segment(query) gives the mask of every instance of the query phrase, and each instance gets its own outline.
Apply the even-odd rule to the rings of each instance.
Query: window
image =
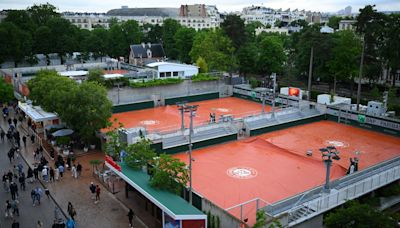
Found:
[[[178,72],[173,72],[173,76],[176,77],[174,76],[178,76]]]
[[[166,77],[171,77],[171,72],[166,72]]]
[[[80,23],[81,23],[81,19],[77,19],[77,22]]]
[[[161,72],[160,74],[160,78],[164,78],[165,76],[165,72]]]

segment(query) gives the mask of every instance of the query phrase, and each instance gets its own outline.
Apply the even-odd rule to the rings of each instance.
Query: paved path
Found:
[[[44,183],[50,191],[56,202],[66,213],[68,202],[71,202],[76,210],[77,214],[76,219],[77,227],[99,227],[128,228],[128,218],[127,216],[128,208],[122,204],[119,200],[98,182],[92,175],[91,165],[89,164],[89,160],[102,158],[103,155],[96,153],[78,157],[75,161],[81,163],[83,167],[82,177],[75,180],[67,170],[63,179],[54,183]],[[31,213],[26,219],[21,216],[21,220],[27,224],[32,224],[32,219],[36,217],[36,214],[40,214],[42,219],[48,223],[52,223],[54,216],[54,205],[49,203],[49,208],[43,209],[43,211],[33,210],[32,204],[21,203],[20,209],[22,213],[28,207],[36,213]],[[28,141],[26,149],[22,146],[21,154],[29,164],[34,164],[33,151],[39,146],[36,144],[31,144],[30,140],[26,140]],[[99,203],[95,204],[91,198],[89,189],[90,181],[100,185],[101,189],[101,199]],[[3,168],[3,162],[8,165],[7,153],[9,144],[2,144],[0,155],[0,164]],[[146,227],[142,222],[135,218],[135,227]],[[8,124],[0,119],[0,125],[4,129],[8,129]],[[19,126],[18,128],[22,136],[27,134],[26,129]],[[55,164],[52,160],[45,155],[51,166]],[[0,220],[3,225],[4,215],[0,214]],[[11,222],[6,222],[6,227],[10,227]],[[4,203],[0,199],[0,205],[4,207]],[[30,196],[30,190],[26,194]],[[23,228],[32,226],[20,226]],[[1,194],[1,199],[5,199]],[[44,208],[45,204],[40,206]],[[4,228],[2,224],[0,228]]]

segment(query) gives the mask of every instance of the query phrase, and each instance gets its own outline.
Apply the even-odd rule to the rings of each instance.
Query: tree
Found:
[[[51,31],[49,27],[45,26],[41,26],[35,31],[34,35],[33,44],[33,51],[38,54],[44,54],[46,57],[47,61],[47,65],[51,64],[50,63],[49,55],[53,49],[52,45],[53,43],[51,39]]]
[[[197,59],[196,64],[199,68],[199,72],[202,73],[207,73],[208,71],[208,66],[205,60],[201,57],[201,56]]]
[[[169,19],[164,20],[162,28],[162,38],[163,46],[165,50],[166,54],[169,59],[177,59],[179,54],[178,51],[175,40],[174,38],[176,33],[179,29],[181,26],[178,21],[169,18]]]
[[[252,73],[256,72],[257,65],[258,49],[255,43],[253,42],[249,42],[240,47],[240,48],[237,53],[238,63],[239,67],[239,71],[245,75],[245,77],[247,73]]]
[[[0,78],[0,102],[3,103],[7,103],[14,99],[14,90],[12,85],[5,82],[4,78]]]
[[[329,228],[338,227],[380,227],[384,228],[395,227],[397,226],[396,221],[384,213],[378,211],[372,207],[367,204],[361,204],[356,201],[350,201],[344,205],[344,207],[338,209],[330,213],[326,216],[324,220],[325,226]]]
[[[155,25],[149,24],[147,23],[142,26],[143,27],[144,35],[144,42],[155,43],[161,43],[162,39],[163,30],[162,27],[157,24]]]
[[[297,19],[299,20],[295,20],[290,23],[290,26],[296,26],[303,27],[303,28],[307,26],[308,26],[308,22],[306,22],[306,21],[302,19]]]
[[[214,30],[202,31],[197,33],[194,39],[192,49],[190,55],[193,61],[195,61],[201,56],[207,63],[210,70],[215,70],[224,71],[233,70],[236,65],[236,62],[233,54],[235,50],[232,44],[232,41],[219,29]]]
[[[88,35],[84,37],[83,46],[83,51],[87,53],[92,53],[93,57],[96,59],[104,56],[107,54],[109,50],[108,46],[109,40],[108,31],[102,28],[98,28],[91,31]]]
[[[160,154],[160,156],[155,160],[154,164],[153,175],[150,180],[150,185],[156,188],[167,190],[174,192],[178,194],[183,186],[185,188],[189,179],[188,171],[185,163],[176,158],[171,157],[170,155],[164,154]]]
[[[31,17],[27,11],[25,10],[9,10],[11,11],[7,11],[7,15],[5,19],[4,17],[4,22],[8,22],[12,23],[22,30],[28,32],[32,34],[35,30],[37,27],[37,25],[32,21]]]
[[[264,26],[260,21],[252,21],[254,22],[247,23],[245,26],[245,36],[246,43],[250,42],[254,42],[256,38],[256,29],[259,28],[263,28],[268,26]],[[267,24],[267,25],[271,26],[268,24]],[[242,42],[241,46],[243,44]]]
[[[50,19],[57,17],[61,17],[61,15],[60,14],[56,12],[56,7],[48,3],[44,4],[35,5],[37,4],[35,4],[31,7],[27,9],[28,14],[29,13],[32,20],[37,26],[41,26],[47,24]]]
[[[245,29],[244,20],[239,17],[241,16],[234,14],[228,14],[225,19],[221,24],[221,27],[227,36],[232,40],[233,45],[237,50],[246,40],[246,34]]]
[[[390,14],[387,18],[386,23],[383,30],[384,36],[383,46],[381,49],[381,54],[383,58],[387,61],[387,66],[388,70],[392,75],[392,86],[395,86],[395,75],[396,70],[400,69],[400,52],[394,50],[400,50],[400,14]]]
[[[129,20],[121,24],[121,28],[124,36],[124,44],[126,50],[130,50],[129,49],[128,47],[133,44],[137,44],[141,42],[143,38],[143,34],[141,30],[137,21],[133,20]],[[125,54],[124,56],[128,57],[126,56],[129,56]]]
[[[361,53],[361,42],[355,35],[351,30],[346,30],[335,33],[333,38],[334,46],[332,49],[332,58],[328,61],[329,71],[334,77],[334,82],[333,93],[336,94],[336,84],[338,79],[341,80],[350,79],[354,81],[354,79],[357,75],[359,64],[359,57]]]
[[[342,19],[343,21],[343,18],[338,16],[333,16],[329,17],[328,23],[327,25],[332,28],[336,30],[339,29],[339,23]]]
[[[264,210],[258,210],[256,213],[256,222],[253,226],[253,228],[261,228],[265,226],[266,224],[266,219],[267,221],[266,215]]]
[[[104,85],[104,78],[101,76],[105,74],[104,73],[102,69],[100,68],[97,68],[89,70],[88,77],[87,76],[87,81],[97,82],[99,84]]]
[[[108,46],[109,48],[109,55],[113,57],[117,58],[121,56],[126,56],[128,52],[129,48],[129,45],[127,48],[124,35],[120,24],[114,24],[109,30],[109,37],[110,37]]]
[[[148,163],[153,163],[153,158],[157,156],[156,155],[155,150],[151,148],[152,141],[148,140],[149,139],[142,138],[141,140],[133,144],[129,145],[126,149],[127,155],[124,161],[128,164],[127,165],[134,169],[140,169],[144,166],[147,166]]]
[[[92,143],[96,132],[103,128],[109,126],[109,119],[111,116],[112,103],[108,99],[106,89],[101,85],[95,82],[83,82],[74,92],[72,98],[66,103],[64,103],[65,109],[60,113],[58,113],[61,119],[70,127],[78,133],[87,144]]]
[[[32,40],[31,35],[27,32],[22,30],[12,23],[10,22],[2,22],[0,25],[0,34],[2,34],[1,42],[3,47],[0,55],[3,60],[8,59],[12,59],[15,63],[15,68],[18,63],[25,59],[25,56],[28,56],[32,54]]]
[[[260,43],[259,48],[260,52],[258,60],[257,68],[260,73],[269,75],[272,73],[281,73],[283,64],[286,59],[285,52],[284,54],[283,44],[279,37],[273,36],[266,36]]]
[[[178,60],[185,63],[191,63],[191,59],[189,54],[192,48],[193,42],[194,36],[195,38],[196,33],[195,29],[186,27],[180,27],[177,31],[174,38],[176,44],[176,48],[178,52]]]

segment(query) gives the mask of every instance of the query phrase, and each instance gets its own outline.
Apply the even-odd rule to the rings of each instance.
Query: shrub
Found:
[[[256,78],[252,77],[249,78],[249,83],[251,86],[251,88],[255,88],[259,86],[259,82]]]
[[[183,80],[184,79],[176,78],[169,78],[165,79],[157,79],[146,81],[143,80],[142,82],[131,82],[130,85],[131,87],[136,88],[150,87],[163,85],[178,84],[182,82]]]
[[[205,81],[209,81],[218,80],[219,78],[220,77],[213,76],[209,74],[204,73],[200,73],[196,75],[191,78],[192,81],[194,82]]]

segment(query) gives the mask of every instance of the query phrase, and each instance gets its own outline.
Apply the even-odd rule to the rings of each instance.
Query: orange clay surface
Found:
[[[395,137],[329,121],[321,121],[273,132],[242,140],[196,150],[193,153],[194,160],[193,167],[193,186],[194,190],[222,208],[226,209],[235,205],[257,198],[273,203],[323,184],[325,180],[325,168],[318,149],[330,145],[335,144],[340,152],[341,160],[333,162],[331,179],[336,179],[345,175],[349,164],[349,158],[359,156],[359,169],[363,169],[389,159],[400,155],[400,139]],[[255,203],[243,207],[243,216],[255,215]],[[188,163],[187,153],[174,154],[174,156]],[[236,208],[228,211],[239,218],[240,209]],[[231,168],[245,168],[251,171],[240,171],[232,172]],[[314,154],[310,157],[305,155],[310,148]],[[253,219],[249,218],[249,224],[253,223]],[[357,156],[355,151],[360,151]],[[266,205],[261,203],[262,207]]]
[[[148,109],[139,110],[113,114],[110,120],[118,119],[118,121],[122,123],[125,128],[131,128],[141,126],[151,131],[156,130],[162,131],[175,130],[181,128],[181,114],[176,105],[169,105],[165,106]],[[251,115],[257,113],[261,113],[262,105],[258,103],[233,97],[224,98],[188,103],[188,105],[196,104],[199,105],[198,109],[194,118],[194,125],[200,125],[210,121],[210,113],[216,113],[216,121],[218,121],[220,115],[226,115],[231,114],[235,118]],[[189,114],[185,113],[185,126],[189,127]],[[266,111],[269,111],[269,107],[266,107]]]

